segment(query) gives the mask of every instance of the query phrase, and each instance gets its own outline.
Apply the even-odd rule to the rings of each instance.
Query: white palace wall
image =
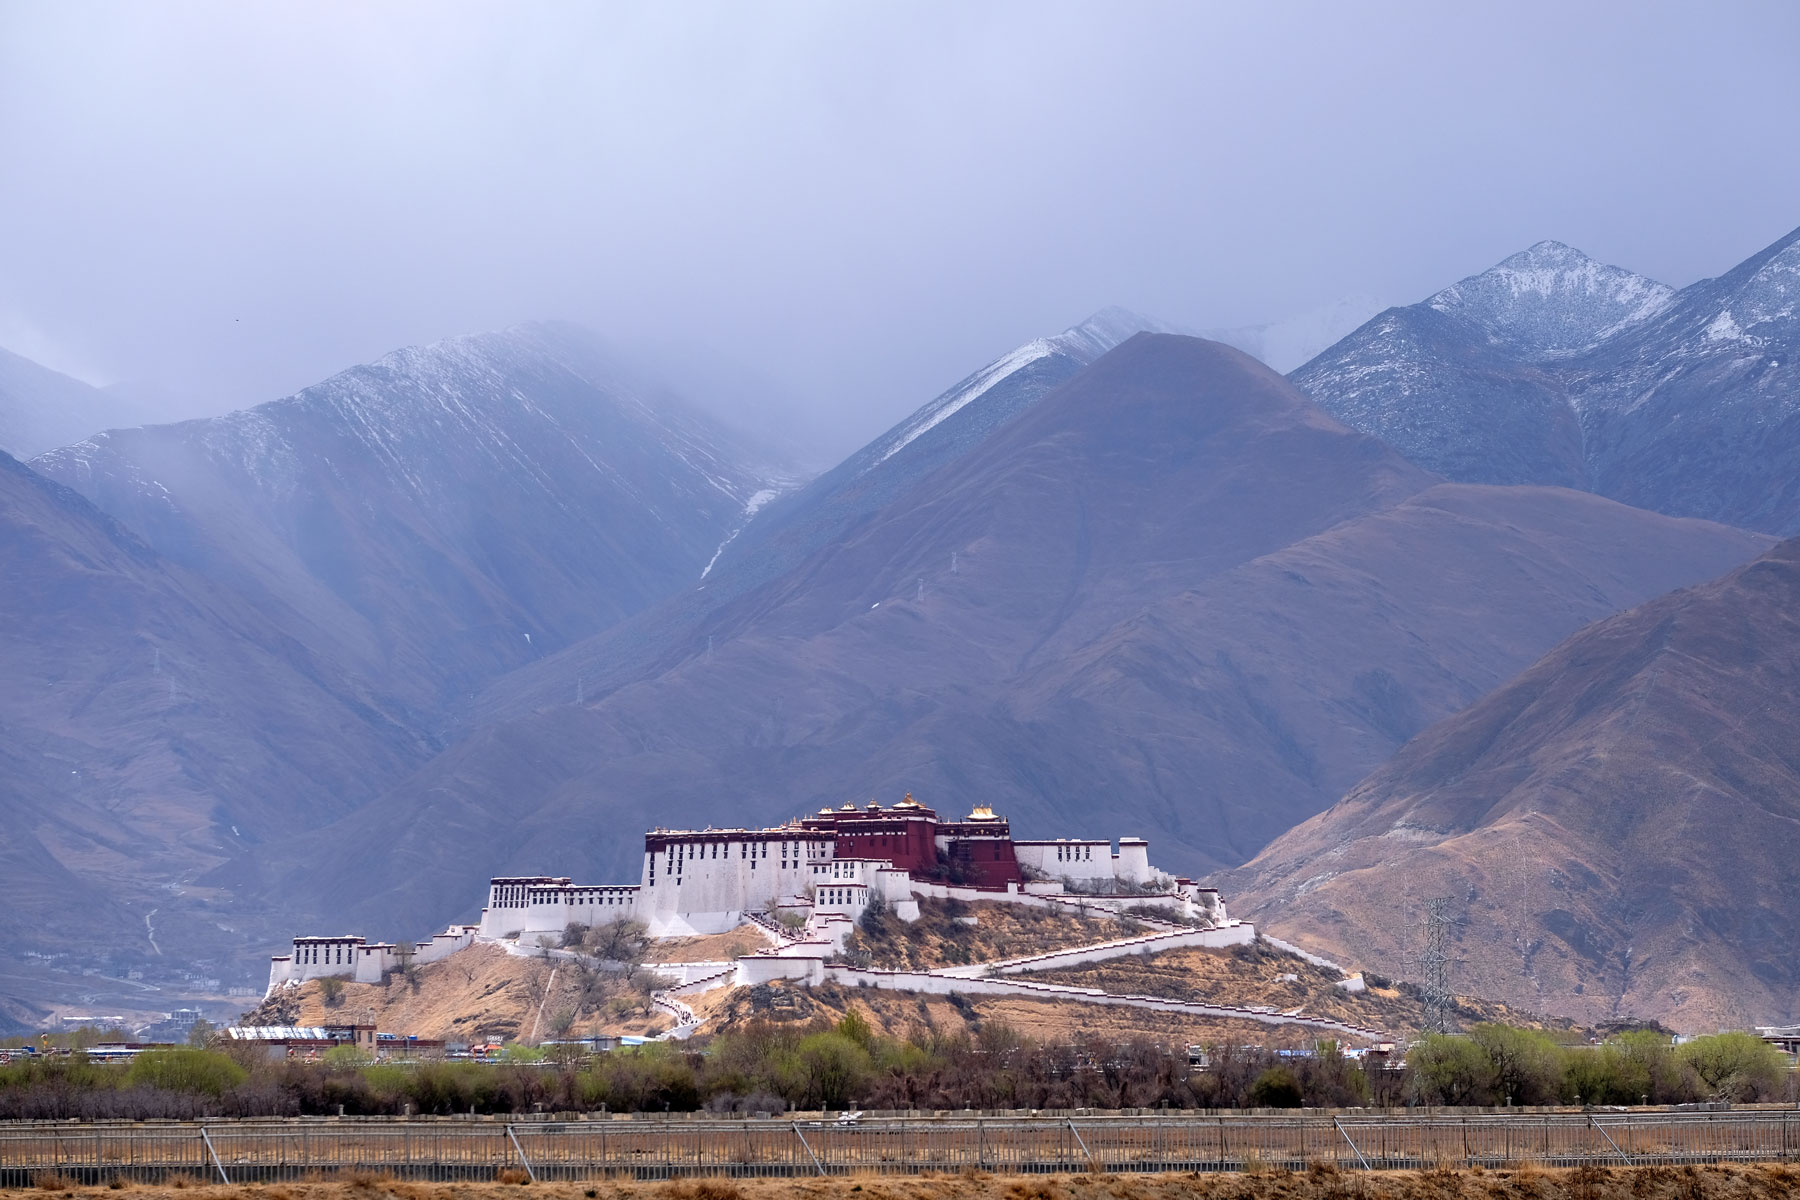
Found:
[[[663,844],[646,851],[642,879],[640,914],[653,937],[724,933],[742,923],[746,912],[761,912],[806,894],[806,889],[828,877],[836,848],[830,836],[804,836],[797,830],[784,837],[781,830],[733,831],[671,834]]]

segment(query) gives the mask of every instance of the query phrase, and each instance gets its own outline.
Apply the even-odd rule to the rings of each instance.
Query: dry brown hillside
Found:
[[[879,1032],[893,1036],[959,1032],[1000,1021],[1041,1040],[1144,1036],[1167,1045],[1210,1043],[1251,1044],[1285,1048],[1310,1046],[1322,1036],[1314,1029],[1242,1019],[1222,1019],[1057,999],[979,995],[942,996],[829,984],[812,988],[776,983],[757,987],[716,991],[688,1001],[706,1020],[703,1033],[724,1032],[752,1021],[796,1022],[835,1021],[852,1008],[862,1013]],[[1336,974],[1286,953],[1260,946],[1224,950],[1184,949],[1156,955],[1131,955],[1086,967],[1031,973],[1020,978],[1098,988],[1104,991],[1243,1005],[1264,1005],[1410,1035],[1422,1024],[1422,1006],[1414,993],[1384,986],[1353,994],[1335,986]],[[1478,998],[1458,997],[1456,1015],[1464,1024],[1485,1021],[1566,1029],[1571,1027]]]
[[[327,1004],[319,980],[282,993],[259,1009],[253,1022],[315,1024],[373,1021],[382,1032],[471,1040],[541,1040],[553,1037],[652,1033],[668,1028],[669,1021],[649,1007],[648,992],[653,983],[646,977],[629,978],[583,968],[569,961],[512,956],[495,945],[473,945],[437,963],[412,968],[410,976],[397,972],[378,985],[346,982],[336,1003]],[[565,1028],[560,1019],[564,1013],[576,1014]]]
[[[1066,909],[1050,910],[1000,902],[921,900],[919,919],[908,923],[889,913],[864,920],[846,943],[846,957],[886,969],[927,970],[948,966],[998,960],[1093,944],[1144,931],[1136,921],[1118,919],[1101,910]]]
[[[510,955],[496,945],[475,945],[444,960],[373,985],[345,982],[336,1003],[327,1003],[319,981],[282,994],[258,1011],[252,1022],[314,1024],[373,1021],[383,1032],[476,1040],[533,1041],[597,1035],[643,1035],[668,1029],[669,1020],[650,1006],[649,991],[662,983],[643,970],[626,976],[568,960]],[[895,1036],[959,1032],[1000,1021],[1040,1039],[1145,1036],[1169,1045],[1211,1042],[1299,1047],[1317,1041],[1318,1031],[1245,1019],[1201,1017],[1069,1000],[1007,996],[935,995],[830,984],[814,987],[780,982],[746,988],[722,988],[683,998],[704,1021],[700,1036],[729,1031],[747,1022],[833,1022],[855,1007],[880,1031]],[[1298,1015],[1332,1018],[1405,1036],[1419,1028],[1423,1011],[1415,993],[1383,986],[1355,994],[1336,986],[1337,974],[1283,951],[1260,944],[1219,950],[1189,949],[1131,955],[1083,967],[1031,973],[1020,978],[1133,994],[1242,1006],[1262,1005]],[[927,966],[974,961],[1105,940],[1125,932],[1117,919],[1059,917],[1016,906],[986,904],[957,909],[929,903],[920,922],[851,945],[883,951],[877,965]],[[665,961],[710,961],[739,945],[764,944],[752,930],[653,945]],[[1487,1001],[1461,997],[1457,1015],[1465,1023],[1488,1020],[1540,1026],[1543,1019]]]
[[[1401,961],[1426,898],[1450,897],[1452,984],[1585,1021],[1654,1017],[1688,1033],[1800,1019],[1800,963],[1792,952],[1792,930],[1800,920],[1800,657],[1800,538],[1711,583],[1672,594],[1584,629],[1505,686],[1422,734],[1331,809],[1282,836],[1250,864],[1220,879],[1238,910],[1338,957],[1390,963]]]
[[[1337,985],[1338,973],[1313,965],[1302,958],[1258,945],[1217,950],[1192,948],[1152,956],[1134,955],[1083,966],[1031,973],[1030,979],[1096,988],[1113,993],[1126,993],[1221,1004],[1264,1005],[1299,1015],[1326,1017],[1404,1035],[1417,1031],[1423,1023],[1423,1006],[1416,992],[1384,985],[1353,993]],[[1572,1027],[1569,1022],[1551,1020],[1492,1001],[1471,997],[1456,997],[1456,1015],[1463,1024],[1491,1021],[1534,1027]]]

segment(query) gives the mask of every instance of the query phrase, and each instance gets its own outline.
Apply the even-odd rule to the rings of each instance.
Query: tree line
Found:
[[[1186,1051],[1142,1039],[1039,1042],[996,1020],[952,1033],[924,1032],[905,1038],[881,1036],[854,1010],[834,1024],[755,1023],[693,1044],[651,1044],[591,1056],[569,1046],[527,1051],[500,1066],[462,1062],[372,1063],[346,1045],[315,1063],[267,1060],[245,1044],[149,1051],[127,1064],[93,1062],[80,1053],[0,1064],[0,1119],[276,1116],[500,1113],[542,1111],[757,1112],[833,1109],[948,1109],[1199,1108],[1676,1103],[1703,1100],[1792,1100],[1794,1075],[1783,1055],[1750,1034],[1722,1034],[1672,1046],[1665,1035],[1629,1032],[1597,1046],[1563,1046],[1541,1032],[1496,1025],[1476,1026],[1466,1035],[1426,1037],[1397,1069],[1352,1060],[1327,1041],[1300,1055],[1244,1046],[1209,1046],[1197,1066]]]

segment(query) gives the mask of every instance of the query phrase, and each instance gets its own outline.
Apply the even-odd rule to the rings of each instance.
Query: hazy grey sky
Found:
[[[0,344],[93,380],[152,379],[192,389],[220,409],[268,400],[399,345],[546,315],[579,320],[623,341],[695,342],[803,401],[839,437],[872,432],[992,355],[1114,302],[1201,329],[1278,319],[1355,292],[1404,303],[1546,236],[1678,285],[1720,271],[1800,223],[1800,4],[1488,4],[777,3],[187,4],[0,1]]]

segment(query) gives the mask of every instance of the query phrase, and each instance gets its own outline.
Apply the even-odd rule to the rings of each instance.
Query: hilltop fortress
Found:
[[[653,939],[723,933],[748,923],[762,930],[774,945],[756,957],[775,961],[739,970],[746,980],[804,977],[779,960],[821,961],[838,950],[870,905],[884,905],[905,921],[918,918],[921,898],[1004,901],[1041,906],[1072,904],[1121,912],[1154,910],[1195,929],[1227,933],[1223,941],[1250,940],[1252,928],[1228,918],[1215,890],[1153,870],[1145,840],[1015,840],[1008,821],[983,805],[959,820],[947,820],[909,795],[897,805],[845,805],[762,829],[655,830],[647,832],[639,883],[581,885],[564,876],[507,876],[491,878],[479,924],[455,925],[425,943],[372,943],[356,936],[295,937],[291,953],[271,960],[270,989],[335,974],[371,983],[404,964],[433,962],[479,940],[535,949],[554,947],[568,926],[638,920]]]

